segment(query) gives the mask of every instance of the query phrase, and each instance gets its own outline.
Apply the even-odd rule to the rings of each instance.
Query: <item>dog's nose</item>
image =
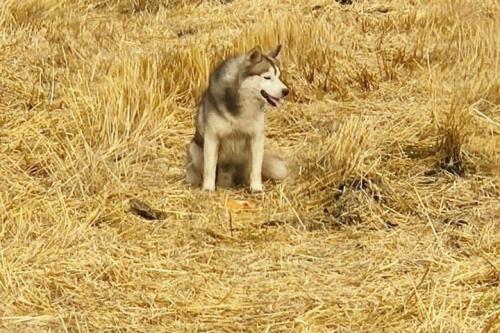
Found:
[[[282,95],[285,96],[287,96],[289,93],[289,89],[288,88],[284,88],[282,91]]]

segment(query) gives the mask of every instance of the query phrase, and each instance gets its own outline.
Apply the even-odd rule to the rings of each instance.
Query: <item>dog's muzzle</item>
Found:
[[[265,90],[261,90],[261,94],[268,103],[273,106],[276,107],[280,104],[281,100],[282,99],[269,95]],[[288,88],[287,91],[288,93]]]

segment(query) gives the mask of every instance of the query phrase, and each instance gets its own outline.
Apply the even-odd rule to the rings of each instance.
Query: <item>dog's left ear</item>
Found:
[[[270,51],[268,54],[268,56],[270,56],[272,58],[276,59],[278,56],[281,50],[282,46],[281,44],[278,44],[275,49]]]
[[[255,64],[261,61],[262,57],[262,51],[260,47],[261,46],[256,46],[246,54],[249,61],[253,64]]]

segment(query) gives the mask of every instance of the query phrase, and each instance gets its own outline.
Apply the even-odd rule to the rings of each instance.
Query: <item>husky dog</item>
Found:
[[[279,106],[281,99],[289,94],[289,90],[280,79],[278,55],[281,49],[281,44],[267,53],[262,52],[261,46],[256,46],[247,53],[232,56],[219,64],[209,78],[209,84],[198,107],[195,122],[195,133],[187,149],[186,182],[196,186],[202,185],[203,191],[214,191],[216,185],[226,187],[245,184],[249,184],[251,192],[259,192],[263,190],[262,179],[282,180],[286,177],[288,170],[286,163],[279,157],[264,151],[264,110],[266,103],[274,107]]]

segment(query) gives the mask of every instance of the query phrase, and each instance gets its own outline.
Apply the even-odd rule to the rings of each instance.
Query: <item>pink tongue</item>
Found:
[[[277,105],[275,106],[279,106],[281,104],[281,100],[279,99],[271,98],[271,100]]]

